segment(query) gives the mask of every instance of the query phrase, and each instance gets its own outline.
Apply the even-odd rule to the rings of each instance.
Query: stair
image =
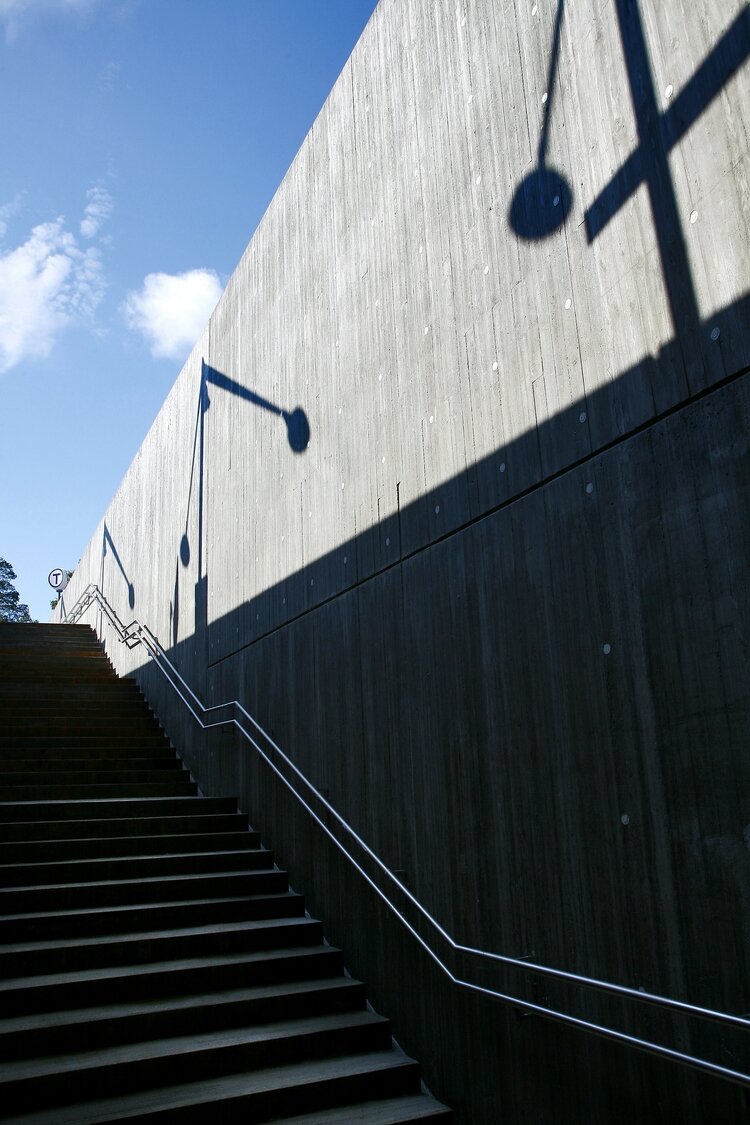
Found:
[[[385,1125],[414,1121],[449,1122],[453,1116],[421,1088],[418,1065],[394,1046],[388,1021],[367,1008],[364,986],[344,973],[342,952],[324,943],[321,923],[306,916],[303,897],[289,890],[287,878],[239,814],[234,799],[202,797],[132,681],[118,680],[92,630],[85,626],[0,625],[0,1121],[22,1125],[86,1125],[108,1122],[254,1122]]]

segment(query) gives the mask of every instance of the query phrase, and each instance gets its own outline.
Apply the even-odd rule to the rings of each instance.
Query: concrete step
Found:
[[[32,661],[17,661],[9,666],[4,664],[0,665],[0,681],[10,683],[32,682],[43,685],[48,683],[63,684],[74,683],[85,677],[87,683],[113,683],[115,674],[105,661],[93,658],[87,661],[73,660],[64,662],[66,663],[42,665]]]
[[[0,699],[0,723],[5,733],[24,730],[49,732],[57,730],[61,732],[70,728],[77,730],[109,724],[110,731],[120,728],[130,729],[132,725],[149,723],[158,727],[157,721],[140,698],[135,697],[129,700],[113,700],[89,703],[52,700],[30,703],[20,707]],[[35,722],[31,725],[26,725],[26,713],[32,705],[35,713]]]
[[[89,636],[77,638],[73,637],[66,637],[54,638],[40,634],[36,637],[13,637],[9,634],[3,633],[0,637],[0,648],[6,658],[27,653],[41,657],[46,656],[50,658],[70,652],[90,653],[95,652],[100,654],[107,658],[103,645],[92,631]]]
[[[15,666],[26,663],[42,666],[52,664],[64,665],[72,661],[82,661],[88,659],[106,662],[109,667],[109,660],[99,644],[69,644],[54,646],[38,646],[18,644],[8,645],[4,639],[0,636],[0,664]]]
[[[195,814],[146,816],[140,815],[119,817],[110,820],[95,816],[90,819],[83,819],[20,821],[4,823],[0,820],[0,844],[5,843],[31,841],[44,842],[46,846],[50,841],[82,839],[105,839],[125,836],[135,838],[145,835],[149,837],[160,834],[170,836],[180,832],[194,834],[203,832],[211,833],[242,829],[247,824],[243,815],[238,813],[211,813],[203,804],[204,798],[191,798],[195,808]]]
[[[146,715],[157,721],[143,697],[132,684],[124,694],[119,681],[116,686],[118,690],[110,693],[105,699],[98,695],[89,696],[79,691],[73,696],[70,691],[45,697],[34,697],[33,708],[28,701],[4,696],[0,700],[0,718],[12,722],[23,722],[31,715],[40,719],[52,720],[58,715],[68,718],[95,719],[102,715],[109,715],[116,718]]]
[[[99,935],[137,933],[146,930],[187,928],[203,925],[273,918],[298,917],[304,915],[304,897],[291,890],[238,897],[215,897],[107,907],[85,910],[39,911],[0,918],[0,943],[44,941],[67,938],[83,939]]]
[[[100,1007],[118,1003],[218,991],[333,976],[343,971],[341,951],[321,943],[322,929],[319,923],[307,918],[291,919],[285,935],[287,946],[260,950],[148,963],[124,967],[114,975],[109,967],[0,981],[0,1009],[4,1018],[87,1007]]]
[[[225,1029],[302,1016],[364,1009],[366,999],[363,983],[344,976],[289,982],[179,997],[122,1002],[107,1006],[0,1019],[0,1060],[40,1057],[64,1053],[74,1040],[78,1050],[198,1032],[209,1029]]]
[[[11,802],[0,802],[0,823],[12,823],[38,821],[79,820],[99,819],[122,820],[138,817],[166,817],[183,814],[198,815],[229,813],[236,811],[236,801],[231,798],[187,797],[161,798],[46,801]]]
[[[269,1067],[256,1072],[188,1082],[177,1085],[8,1117],[4,1125],[92,1125],[110,1121],[166,1124],[174,1122],[202,1125],[220,1118],[223,1125],[267,1121],[305,1111],[323,1111],[351,1102],[367,1100],[376,1089],[385,1098],[419,1092],[419,1072],[417,1064],[406,1056],[388,1051],[378,1051],[360,1055]]]
[[[281,1118],[275,1117],[265,1125],[406,1125],[410,1122],[427,1120],[433,1124],[446,1125],[453,1120],[452,1112],[428,1094],[417,1094],[371,1101],[354,1105],[350,1104],[338,1109],[328,1108],[324,1110]]]
[[[246,830],[231,829],[226,831],[157,836],[146,835],[88,839],[52,840],[0,843],[0,865],[5,866],[34,863],[59,862],[82,859],[104,859],[217,850],[253,850],[261,847],[259,834]]]
[[[65,716],[59,715],[43,719],[32,726],[16,722],[2,721],[2,745],[9,746],[19,743],[26,745],[30,742],[42,740],[45,744],[75,744],[83,739],[83,745],[90,744],[95,740],[118,743],[127,742],[137,744],[144,739],[166,738],[165,734],[153,718],[146,716],[122,716],[115,718],[102,715],[83,718],[77,715]],[[68,750],[71,745],[64,745]]]
[[[123,879],[48,886],[18,887],[0,889],[0,915],[72,909],[88,909],[118,905],[218,896],[225,897],[277,892],[286,889],[286,873],[275,869],[244,872],[215,872],[200,875],[184,874],[131,880]]]
[[[44,780],[51,784],[58,782],[60,778],[69,778],[74,781],[87,780],[91,783],[97,783],[101,781],[142,780],[154,773],[165,774],[185,768],[173,751],[169,757],[147,756],[139,758],[112,758],[103,760],[73,759],[14,759],[0,760],[0,783],[31,784]],[[44,778],[39,776],[43,770]]]
[[[157,721],[144,705],[135,701],[125,709],[120,707],[120,714],[114,716],[106,711],[84,714],[70,713],[59,707],[56,714],[40,714],[35,708],[33,714],[18,716],[3,714],[2,734],[6,740],[18,735],[63,735],[71,731],[92,735],[101,733],[123,735],[133,733],[156,731],[163,734]]]
[[[47,622],[31,623],[0,622],[0,643],[4,643],[12,638],[15,646],[25,642],[37,646],[43,643],[57,645],[74,641],[81,644],[92,643],[99,643],[94,631],[88,624],[56,624]]]
[[[26,1111],[67,1102],[71,1097],[70,1073],[76,1073],[76,1087],[85,1089],[89,1099],[177,1083],[188,1073],[193,1081],[241,1073],[246,1075],[276,1066],[320,1059],[332,1054],[388,1051],[390,1044],[390,1024],[386,1019],[366,1011],[297,1018],[255,1026],[199,1033],[101,1048],[91,1051],[77,1051],[39,1060],[21,1060],[0,1064],[0,1099],[6,1112]]]
[[[107,659],[102,646],[94,634],[77,637],[72,636],[46,637],[23,637],[19,635],[13,637],[3,632],[0,636],[0,652],[5,657],[18,658],[26,655],[39,660],[52,660],[63,657],[68,653],[87,655],[94,654]]]
[[[53,681],[43,684],[31,681],[12,682],[7,679],[0,681],[0,706],[22,707],[27,712],[37,705],[43,706],[72,705],[76,703],[101,703],[137,701],[143,703],[143,696],[135,681],[118,679],[101,682],[80,681],[59,683]]]
[[[0,865],[0,887],[10,888],[124,879],[131,880],[158,876],[248,870],[259,868],[268,869],[273,867],[273,854],[265,849],[230,849],[179,853],[77,860],[62,860],[31,864]]]
[[[0,748],[0,768],[5,769],[17,768],[17,764],[34,761],[42,764],[42,768],[63,769],[68,761],[78,761],[91,764],[100,769],[112,761],[148,758],[164,761],[177,760],[176,752],[166,739],[158,742],[145,747],[113,744],[109,742],[81,747],[57,747],[53,745],[28,749],[19,744]]]
[[[298,917],[275,917],[229,922],[213,922],[200,926],[97,936],[83,939],[79,937],[4,945],[0,949],[0,976],[9,981],[13,979],[108,968],[125,968],[148,963],[152,960],[172,961],[255,951],[293,944],[295,938],[310,941],[311,927],[303,925],[304,919]]]
[[[152,782],[89,783],[20,785],[6,784],[0,780],[0,802],[30,802],[36,799],[43,801],[85,800],[111,798],[144,798],[198,795],[198,787],[186,773],[181,773],[166,781]]]
[[[119,734],[116,728],[103,729],[101,733],[89,735],[81,732],[61,735],[57,734],[44,735],[32,734],[0,735],[0,757],[4,750],[20,747],[29,752],[54,749],[69,751],[85,750],[92,747],[123,748],[148,748],[164,744],[169,745],[166,735],[157,728],[132,734]]]

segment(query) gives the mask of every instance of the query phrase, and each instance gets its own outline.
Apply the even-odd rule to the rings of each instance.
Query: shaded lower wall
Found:
[[[748,604],[750,545],[750,374],[743,374],[441,540],[204,669],[196,684],[208,703],[240,698],[287,752],[458,941],[734,1012],[750,1011],[748,956],[750,925],[748,766]],[[391,1016],[398,1040],[422,1060],[429,1087],[455,1107],[462,1123],[529,1122],[736,1122],[747,1120],[748,1098],[740,1087],[700,1076],[469,992],[449,983],[247,747],[227,733],[200,737],[151,667],[136,670],[169,733],[188,759],[205,793],[233,793],[325,923],[329,940],[344,946],[351,972],[366,978],[373,1005]],[[720,1030],[526,976],[457,962],[478,981],[740,1068],[748,1066],[747,1043]],[[228,637],[252,603],[172,647],[177,666],[197,674],[214,627]],[[125,670],[127,654],[111,641],[112,658]]]

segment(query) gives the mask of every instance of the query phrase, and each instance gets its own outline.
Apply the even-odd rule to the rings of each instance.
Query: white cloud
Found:
[[[112,197],[103,185],[99,184],[91,188],[87,193],[87,203],[84,213],[84,218],[80,225],[80,232],[82,236],[88,239],[94,238],[104,223],[108,220],[112,213],[113,207]]]
[[[74,321],[90,318],[103,297],[105,285],[100,252],[94,245],[82,250],[61,217],[54,221],[35,226],[23,244],[0,257],[0,372],[6,371],[26,359],[49,355],[60,331]]]
[[[129,327],[142,334],[149,343],[152,355],[160,358],[183,359],[196,341],[221,295],[222,287],[219,277],[213,270],[195,269],[179,275],[156,273],[147,275],[140,290],[129,293],[122,307],[122,312]]]
[[[0,21],[5,27],[6,41],[11,42],[16,39],[22,26],[30,22],[36,17],[52,14],[79,14],[84,13],[98,4],[101,0],[0,0]]]

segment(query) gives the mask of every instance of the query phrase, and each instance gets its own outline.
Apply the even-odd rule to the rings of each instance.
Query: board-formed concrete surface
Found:
[[[69,609],[88,582],[97,581],[122,618],[146,622],[207,703],[239,698],[457,940],[738,1013],[750,1011],[748,810],[748,409],[750,354],[750,14],[738,0],[640,1],[381,0],[80,562],[64,600]],[[118,671],[138,673],[205,792],[234,791],[355,963],[437,1093],[467,1122],[738,1122],[746,1111],[742,1091],[457,991],[383,913],[257,763],[227,735],[201,740],[141,656],[107,640]],[[524,977],[488,974],[487,983],[740,1067],[741,1046],[722,1032]]]

